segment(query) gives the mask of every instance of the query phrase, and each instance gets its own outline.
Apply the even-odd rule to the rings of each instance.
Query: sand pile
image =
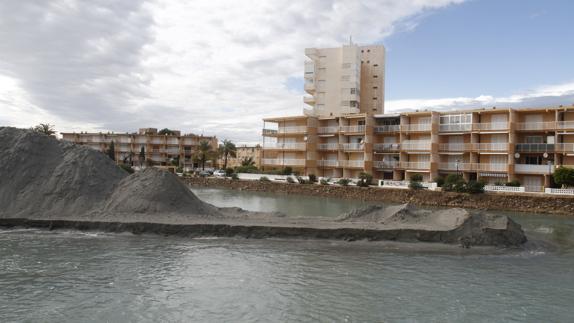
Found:
[[[141,214],[172,213],[178,211],[190,216],[196,215],[217,214],[216,208],[202,202],[182,183],[172,174],[153,169],[131,175],[116,166],[114,162],[102,153],[83,146],[76,145],[28,130],[4,127],[0,131],[0,217],[53,218],[60,218],[92,216],[104,213]]]

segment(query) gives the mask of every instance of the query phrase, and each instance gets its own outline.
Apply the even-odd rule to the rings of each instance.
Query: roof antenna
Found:
[[[352,35],[349,35],[349,45],[352,46],[353,45],[352,40]]]

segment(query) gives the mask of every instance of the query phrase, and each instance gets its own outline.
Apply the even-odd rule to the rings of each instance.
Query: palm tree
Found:
[[[219,152],[221,156],[222,154],[224,161],[224,165],[223,169],[227,169],[227,165],[228,159],[229,156],[233,158],[237,157],[236,156],[236,152],[237,150],[235,144],[233,143],[229,140],[223,140],[223,144],[219,146]]]
[[[205,166],[205,162],[213,157],[214,153],[214,151],[212,147],[208,141],[204,140],[201,140],[199,144],[197,150],[197,156],[202,166],[202,170],[204,170]]]
[[[33,131],[44,134],[49,136],[53,136],[56,132],[53,125],[41,123],[41,124],[38,125],[32,128]]]
[[[253,157],[244,157],[241,162],[241,166],[246,167],[250,167],[255,166],[255,160],[254,162]]]
[[[107,153],[108,157],[114,161],[115,161],[115,145],[113,140],[112,140],[110,145],[107,151]]]

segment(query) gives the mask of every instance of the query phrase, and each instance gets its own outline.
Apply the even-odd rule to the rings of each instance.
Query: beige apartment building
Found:
[[[89,147],[103,152],[107,151],[112,141],[114,142],[115,152],[115,159],[118,164],[125,163],[130,163],[136,166],[143,165],[164,166],[168,166],[172,165],[172,161],[179,159],[179,165],[183,167],[187,172],[200,166],[196,158],[198,145],[202,141],[208,141],[214,152],[217,152],[218,142],[216,136],[206,136],[191,134],[181,134],[179,130],[174,130],[172,134],[159,134],[157,128],[142,128],[136,133],[62,133],[63,139],[78,144],[85,145]],[[145,153],[145,160],[140,160],[140,153],[143,146]],[[213,162],[209,161],[205,167],[214,167]]]
[[[527,191],[540,192],[550,185],[551,175],[559,165],[574,167],[574,106],[531,109],[495,108],[441,112],[428,110],[384,115],[384,48],[380,46],[361,46],[349,45],[333,49],[306,49],[305,53],[312,60],[305,63],[305,91],[310,95],[303,98],[312,109],[304,109],[304,115],[264,119],[262,165],[264,170],[276,169],[288,166],[300,173],[337,178],[356,178],[361,171],[371,173],[376,179],[407,180],[415,173],[423,175],[424,181],[429,182],[440,175],[459,173],[469,180],[483,180],[490,183],[518,180]]]
[[[262,148],[260,145],[252,146],[242,145],[244,146],[236,146],[236,157],[228,156],[227,167],[232,168],[238,167],[242,165],[243,160],[250,158],[253,160],[255,167],[260,168],[261,166],[261,154]],[[220,167],[223,167],[224,163],[223,157],[220,157],[218,163]]]

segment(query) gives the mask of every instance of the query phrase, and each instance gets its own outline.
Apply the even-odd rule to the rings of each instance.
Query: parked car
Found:
[[[207,177],[213,175],[208,171],[201,171],[198,173],[200,177]]]
[[[217,177],[225,177],[226,174],[224,170],[217,170],[213,172],[213,175]]]

